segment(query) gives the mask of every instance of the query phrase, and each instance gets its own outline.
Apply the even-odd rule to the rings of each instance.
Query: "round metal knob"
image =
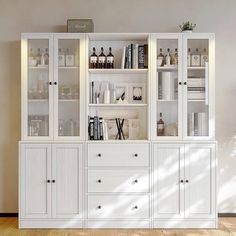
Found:
[[[182,82],[179,82],[179,85],[182,85]]]
[[[96,155],[99,157],[101,157],[101,153],[100,153]]]
[[[189,183],[189,180],[184,181],[187,183]]]
[[[138,154],[136,153],[133,155],[136,157],[138,157]]]
[[[98,179],[97,182],[100,183],[102,182],[101,179]]]
[[[97,208],[100,209],[102,208],[100,204]]]
[[[138,209],[138,208],[137,204],[135,207],[134,205],[134,209]]]
[[[57,82],[54,82],[54,85],[57,85]]]
[[[182,180],[179,181],[182,183],[184,183],[184,181]]]
[[[49,85],[52,85],[52,82],[49,82]]]
[[[47,179],[47,183],[50,183],[52,181],[48,180]]]
[[[184,85],[187,85],[187,82],[184,82]]]
[[[138,183],[138,182],[137,178],[135,181],[134,179],[134,183]]]
[[[55,183],[57,181],[53,180],[52,179],[52,183]]]

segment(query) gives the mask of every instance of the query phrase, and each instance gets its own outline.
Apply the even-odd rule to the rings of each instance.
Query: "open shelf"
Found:
[[[157,67],[157,70],[158,72],[163,71],[177,71],[178,69],[178,67],[176,66],[164,66],[162,67]]]
[[[58,69],[61,70],[76,70],[80,68],[76,66],[75,66],[59,66]]]
[[[58,99],[59,102],[79,102],[79,100],[77,99]]]
[[[190,70],[205,70],[206,67],[191,67],[191,66],[186,69]]]
[[[31,103],[44,103],[50,101],[47,99],[28,99],[28,102]]]
[[[89,69],[89,73],[94,74],[144,74],[148,72],[148,69]]]
[[[177,99],[169,100],[164,100],[160,99],[156,101],[159,102],[177,102],[178,100]]]
[[[31,70],[48,70],[49,67],[47,66],[29,66],[28,69]]]
[[[146,104],[89,104],[89,107],[145,107],[148,105]]]

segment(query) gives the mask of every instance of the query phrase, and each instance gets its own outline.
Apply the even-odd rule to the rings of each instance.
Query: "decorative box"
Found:
[[[92,19],[68,19],[67,22],[67,32],[74,33],[85,33],[94,32],[94,25]]]

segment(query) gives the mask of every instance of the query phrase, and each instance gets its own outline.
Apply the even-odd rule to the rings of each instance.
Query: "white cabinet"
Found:
[[[203,219],[216,218],[216,211],[215,204],[216,198],[215,187],[216,175],[215,144],[154,144],[154,218],[159,219],[175,219],[179,218],[192,219]]]
[[[20,197],[21,215],[22,218],[34,218],[38,219],[43,218],[61,218],[65,219],[70,218],[82,218],[82,145],[78,144],[21,144],[20,177],[21,199]]]

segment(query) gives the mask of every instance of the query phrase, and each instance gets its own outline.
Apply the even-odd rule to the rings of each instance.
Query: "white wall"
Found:
[[[196,32],[216,32],[216,121],[217,139],[219,143],[219,202],[219,212],[236,212],[236,111],[235,107],[236,89],[236,30],[235,26],[236,18],[235,10],[236,6],[235,0],[159,0],[41,0],[35,1],[29,0],[0,0],[0,116],[0,212],[17,212],[18,152],[18,142],[20,135],[20,32],[62,32],[66,30],[66,19],[71,18],[93,18],[96,32],[178,32],[178,25],[187,19],[197,24]]]

